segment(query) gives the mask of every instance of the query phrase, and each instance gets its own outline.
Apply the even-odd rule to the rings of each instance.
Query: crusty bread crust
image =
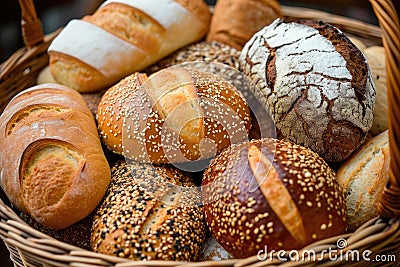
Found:
[[[5,109],[0,118],[0,148],[2,152],[0,163],[3,173],[1,177],[1,185],[10,200],[17,208],[33,217],[36,221],[48,228],[59,229],[64,228],[84,218],[94,210],[107,190],[110,178],[110,171],[108,163],[104,155],[93,117],[82,97],[74,90],[63,86],[52,84],[45,84],[28,89],[16,96]]]
[[[68,86],[82,92],[91,92],[106,88],[130,74],[141,70],[185,45],[198,41],[207,33],[211,16],[208,6],[201,0],[182,1],[176,2],[172,0],[163,0],[159,2],[160,8],[154,3],[147,1],[116,0],[104,2],[94,14],[86,16],[80,20],[72,20],[55,39],[49,47],[50,64],[51,74],[57,82]],[[163,11],[162,7],[168,9]]]
[[[207,35],[207,41],[218,41],[229,45],[237,50],[241,50],[246,43],[257,32],[269,24],[275,19],[283,16],[279,2],[275,0],[218,0],[215,7],[214,14],[212,18],[209,31]]]
[[[351,157],[341,165],[337,173],[337,180],[346,192],[346,200],[349,231],[354,231],[364,223],[378,215],[377,205],[379,202],[383,191],[386,184],[389,180],[389,172],[390,156],[388,130],[370,139],[357,150],[353,153]]]
[[[98,115],[98,127],[103,141],[112,151],[140,161],[160,163],[178,163],[208,158],[221,151],[232,143],[245,141],[249,130],[251,126],[250,111],[241,93],[230,83],[214,74],[178,68],[160,70],[149,77],[144,74],[136,73],[127,77],[111,88],[104,94],[99,104]],[[213,147],[207,146],[205,142],[211,141],[215,143]],[[164,86],[163,94],[160,95],[160,86]]]

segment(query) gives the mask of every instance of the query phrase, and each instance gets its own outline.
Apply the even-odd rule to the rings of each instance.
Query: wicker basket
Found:
[[[399,21],[393,3],[388,0],[370,0],[373,8],[380,22],[381,28],[351,19],[309,9],[290,7],[282,7],[284,13],[289,19],[302,18],[320,19],[335,25],[343,31],[360,39],[369,45],[384,45],[387,57],[387,82],[389,106],[389,137],[391,157],[390,174],[390,180],[385,189],[379,204],[379,208],[381,216],[370,221],[359,228],[356,232],[330,238],[312,244],[302,250],[296,252],[300,254],[305,251],[315,251],[315,257],[309,257],[301,261],[284,262],[275,255],[264,255],[265,260],[256,256],[245,259],[193,263],[160,261],[134,262],[126,259],[94,253],[63,243],[35,230],[24,222],[8,205],[7,199],[1,191],[2,198],[0,202],[0,235],[10,252],[10,256],[15,266],[186,266],[337,266],[341,265],[358,266],[374,265],[385,266],[400,266],[400,109],[400,32]],[[0,113],[9,100],[18,92],[35,84],[36,78],[42,68],[48,64],[48,59],[46,51],[50,43],[59,32],[44,36],[32,0],[19,0],[22,12],[22,32],[26,47],[21,49],[0,66]],[[355,255],[354,251],[360,254],[360,261],[349,259],[340,255]],[[381,260],[374,262],[375,256],[379,256]],[[331,250],[332,254],[325,254],[327,250]],[[337,241],[345,242],[346,246]]]

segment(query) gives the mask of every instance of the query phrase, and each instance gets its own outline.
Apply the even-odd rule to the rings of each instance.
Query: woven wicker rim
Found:
[[[348,245],[342,252],[353,250],[362,250],[369,249],[374,252],[385,253],[396,253],[399,257],[400,231],[400,156],[399,148],[400,128],[400,90],[399,86],[400,76],[400,33],[399,20],[392,2],[388,0],[369,0],[380,23],[380,28],[355,20],[315,10],[293,7],[282,7],[285,16],[289,18],[322,19],[337,26],[345,32],[356,36],[370,45],[383,43],[386,52],[387,70],[387,85],[389,105],[389,139],[391,156],[390,171],[390,181],[383,192],[379,207],[381,216],[366,223],[355,232],[322,240],[308,246],[302,250],[312,250],[319,253],[329,248],[335,249],[339,252],[337,243],[338,239],[345,239]],[[63,243],[35,230],[21,220],[15,212],[0,200],[0,234],[10,252],[10,256],[16,266],[183,266],[187,267],[202,266],[303,266],[307,265],[330,266],[344,265],[342,261],[333,261],[325,255],[318,254],[318,261],[284,262],[275,257],[262,261],[256,256],[245,259],[236,259],[217,262],[197,262],[193,263],[164,261],[132,262],[126,259],[109,256],[88,251]],[[32,0],[19,0],[22,14],[22,33],[26,47],[19,50],[4,63],[0,67],[0,105],[1,111],[12,96],[22,90],[35,84],[37,76],[41,69],[48,64],[47,48],[59,31],[44,36]],[[365,266],[365,262],[347,262],[346,265],[357,266]],[[387,266],[394,264],[389,262]]]

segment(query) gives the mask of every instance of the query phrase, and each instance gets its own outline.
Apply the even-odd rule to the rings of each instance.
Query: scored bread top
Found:
[[[202,0],[197,0],[188,5],[189,9],[177,2],[170,0],[149,0],[145,1],[129,0],[107,1],[97,9],[93,15],[86,16],[80,20],[71,20],[51,44],[48,50],[50,57],[50,67],[52,75],[58,83],[64,84],[83,92],[95,91],[110,85],[132,73],[141,70],[185,45],[199,40],[207,33],[210,17],[209,9]]]
[[[2,172],[1,185],[10,201],[21,211],[30,215],[43,226],[54,229],[64,228],[84,218],[97,206],[107,189],[110,179],[110,170],[103,152],[93,116],[78,92],[67,87],[53,84],[44,84],[24,91],[11,100],[0,117],[0,148],[3,154],[0,160],[0,165]]]
[[[190,160],[204,159],[223,149],[231,143],[239,142],[245,140],[251,125],[250,120],[250,112],[244,98],[238,89],[225,80],[214,74],[180,68],[171,68],[162,70],[148,77],[144,74],[136,73],[127,77],[111,88],[105,93],[99,105],[98,114],[98,120],[100,133],[104,142],[112,151],[140,161],[148,161],[160,163],[179,162],[186,162]]]

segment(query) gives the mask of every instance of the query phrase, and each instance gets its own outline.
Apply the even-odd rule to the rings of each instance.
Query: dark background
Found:
[[[98,0],[35,0],[35,5],[45,33],[50,33],[63,26],[72,18],[79,18],[86,14],[92,13],[102,1]],[[17,0],[1,0],[0,5],[0,62],[4,62],[10,55],[23,46],[20,28],[20,9]],[[311,0],[283,0],[279,2],[283,5],[289,5],[307,7],[321,10],[336,14],[354,18],[368,23],[376,24],[377,20],[373,12],[370,4],[368,0],[353,0],[349,1],[343,0],[334,0],[325,1]],[[8,252],[4,245],[0,240],[0,266],[5,267],[12,266],[10,261]],[[393,0],[398,9],[400,5],[400,0]],[[214,4],[214,0],[206,0],[207,3]]]

